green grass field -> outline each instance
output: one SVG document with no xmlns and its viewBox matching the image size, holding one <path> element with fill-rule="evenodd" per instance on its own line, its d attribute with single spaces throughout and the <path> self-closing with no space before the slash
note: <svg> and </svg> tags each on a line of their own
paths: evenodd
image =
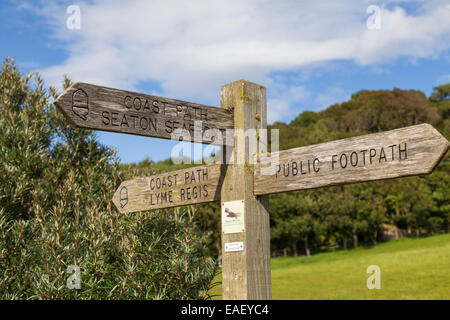
<svg viewBox="0 0 450 320">
<path fill-rule="evenodd" d="M 288 299 L 292 300 L 301 299 L 450 299 L 450 234 L 444 234 L 425 238 L 393 240 L 370 248 L 361 248 L 350 250 L 322 253 L 311 256 L 273 258 L 271 262 L 272 280 L 272 293 L 273 299 Z M 381 270 L 381 289 L 368 290 L 366 283 L 367 279 L 370 275 L 366 273 L 368 265 L 378 265 Z M 212 293 L 217 295 L 214 299 L 221 299 L 221 285 L 212 289 Z M 216 281 L 222 281 L 219 274 Z"/>
</svg>

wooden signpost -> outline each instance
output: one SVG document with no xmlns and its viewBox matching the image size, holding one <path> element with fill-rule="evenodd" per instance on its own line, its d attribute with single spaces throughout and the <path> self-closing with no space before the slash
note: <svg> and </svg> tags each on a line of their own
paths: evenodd
<svg viewBox="0 0 450 320">
<path fill-rule="evenodd" d="M 282 151 L 269 154 L 262 143 L 255 148 L 239 132 L 251 130 L 258 137 L 261 130 L 266 130 L 266 88 L 243 79 L 221 87 L 221 108 L 214 107 L 81 83 L 76 83 L 68 88 L 54 103 L 76 127 L 170 139 L 180 139 L 172 134 L 178 129 L 183 129 L 190 134 L 182 140 L 223 146 L 226 156 L 225 163 L 179 170 L 122 182 L 113 197 L 113 202 L 121 213 L 125 213 L 194 204 L 217 200 L 221 201 L 222 274 L 223 299 L 271 299 L 270 258 L 269 194 L 341 184 L 376 180 L 431 173 L 450 147 L 449 142 L 430 125 L 424 124 L 383 132 Z M 228 132 L 235 129 L 231 140 Z"/>
</svg>

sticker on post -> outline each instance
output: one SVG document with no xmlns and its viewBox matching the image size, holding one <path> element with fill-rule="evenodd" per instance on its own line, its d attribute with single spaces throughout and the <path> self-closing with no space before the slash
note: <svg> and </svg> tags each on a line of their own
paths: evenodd
<svg viewBox="0 0 450 320">
<path fill-rule="evenodd" d="M 232 252 L 243 251 L 244 246 L 243 242 L 232 242 L 230 243 L 225 243 L 225 252 Z"/>
<path fill-rule="evenodd" d="M 240 233 L 245 231 L 244 214 L 244 200 L 239 200 L 237 201 L 230 201 L 222 203 L 222 232 L 226 234 L 233 233 Z"/>
</svg>

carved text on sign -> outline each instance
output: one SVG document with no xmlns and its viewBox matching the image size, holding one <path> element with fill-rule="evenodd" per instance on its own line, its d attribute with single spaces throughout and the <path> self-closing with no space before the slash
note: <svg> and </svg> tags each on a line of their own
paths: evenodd
<svg viewBox="0 0 450 320">
<path fill-rule="evenodd" d="M 113 201 L 121 212 L 131 212 L 186 205 L 219 200 L 222 172 L 222 167 L 219 163 L 213 165 L 201 166 L 164 173 L 147 177 L 133 179 L 122 182 L 114 196 Z M 124 187 L 127 191 L 127 205 L 122 207 L 123 197 L 122 191 Z"/>
<path fill-rule="evenodd" d="M 276 152 L 273 156 L 278 161 L 271 161 L 272 154 L 258 155 L 255 167 L 254 184 L 254 194 L 258 195 L 297 190 L 308 189 L 339 184 L 369 181 L 430 173 L 439 162 L 448 149 L 449 143 L 437 130 L 427 123 L 388 131 L 334 141 Z M 265 170 L 269 167 L 275 170 Z"/>
<path fill-rule="evenodd" d="M 234 129 L 234 118 L 230 110 L 178 100 L 137 93 L 83 83 L 75 83 L 55 100 L 55 104 L 75 126 L 83 128 L 132 134 L 154 137 L 220 145 L 234 145 L 234 139 L 226 139 L 226 131 Z"/>
</svg>

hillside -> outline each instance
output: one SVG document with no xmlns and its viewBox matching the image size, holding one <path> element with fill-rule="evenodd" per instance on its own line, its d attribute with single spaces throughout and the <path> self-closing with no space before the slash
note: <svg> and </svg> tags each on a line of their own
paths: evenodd
<svg viewBox="0 0 450 320">
<path fill-rule="evenodd" d="M 353 94 L 350 100 L 339 104 L 335 104 L 320 112 L 304 111 L 288 124 L 279 122 L 275 123 L 270 127 L 280 129 L 280 149 L 284 149 L 323 142 L 347 137 L 393 129 L 421 123 L 429 123 L 440 129 L 443 134 L 449 134 L 449 116 L 448 112 L 450 103 L 447 99 L 442 101 L 427 99 L 422 92 L 415 90 L 402 90 L 397 88 L 393 90 L 379 90 L 373 91 L 363 90 Z"/>
</svg>

